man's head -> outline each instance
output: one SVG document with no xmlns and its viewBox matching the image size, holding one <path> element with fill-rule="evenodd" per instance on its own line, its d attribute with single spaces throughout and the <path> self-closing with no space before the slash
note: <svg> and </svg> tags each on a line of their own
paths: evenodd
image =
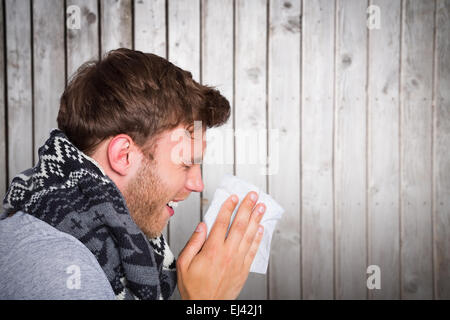
<svg viewBox="0 0 450 320">
<path fill-rule="evenodd" d="M 215 89 L 201 85 L 194 81 L 190 73 L 179 68 L 161 57 L 127 49 L 120 49 L 109 52 L 104 59 L 98 62 L 88 62 L 81 66 L 71 80 L 61 98 L 60 108 L 58 116 L 58 126 L 79 149 L 96 160 L 115 183 L 124 196 L 131 214 L 136 223 L 147 236 L 154 237 L 160 234 L 170 217 L 170 209 L 165 205 L 171 200 L 179 201 L 184 199 L 192 192 L 200 192 L 203 188 L 199 160 L 192 163 L 192 159 L 202 159 L 206 145 L 203 138 L 206 128 L 223 125 L 230 116 L 230 107 L 228 101 Z M 201 121 L 202 127 L 196 141 L 192 139 L 186 140 L 186 133 L 191 132 L 190 138 L 194 138 L 194 121 Z"/>
</svg>

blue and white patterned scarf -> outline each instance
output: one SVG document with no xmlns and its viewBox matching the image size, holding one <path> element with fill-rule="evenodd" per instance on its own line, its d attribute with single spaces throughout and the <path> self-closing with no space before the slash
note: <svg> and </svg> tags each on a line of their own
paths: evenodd
<svg viewBox="0 0 450 320">
<path fill-rule="evenodd" d="M 76 148 L 60 130 L 55 129 L 50 132 L 50 137 L 39 150 L 39 159 L 37 165 L 17 175 L 13 180 L 5 196 L 3 205 L 8 215 L 21 210 L 42 220 L 59 230 L 73 236 L 82 242 L 95 256 L 106 275 L 118 299 L 169 299 L 176 286 L 176 266 L 174 257 L 162 235 L 158 238 L 148 239 L 133 221 L 121 193 L 113 182 L 95 161 Z"/>
</svg>

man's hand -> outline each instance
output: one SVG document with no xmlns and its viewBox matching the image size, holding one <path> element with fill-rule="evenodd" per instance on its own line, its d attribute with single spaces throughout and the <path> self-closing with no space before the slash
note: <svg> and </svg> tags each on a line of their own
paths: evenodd
<svg viewBox="0 0 450 320">
<path fill-rule="evenodd" d="M 251 265 L 256 254 L 263 235 L 263 227 L 259 224 L 265 211 L 265 205 L 261 203 L 256 206 L 257 192 L 249 192 L 241 204 L 227 236 L 227 232 L 231 217 L 238 201 L 237 195 L 232 195 L 223 204 L 206 242 L 206 226 L 202 221 L 181 253 L 177 261 L 177 268 L 178 286 L 182 299 L 236 299 L 248 276 Z"/>
</svg>

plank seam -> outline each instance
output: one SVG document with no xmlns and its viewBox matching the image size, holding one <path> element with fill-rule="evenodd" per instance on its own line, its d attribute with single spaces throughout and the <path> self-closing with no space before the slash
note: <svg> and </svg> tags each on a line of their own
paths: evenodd
<svg viewBox="0 0 450 320">
<path fill-rule="evenodd" d="M 233 39 L 232 43 L 233 49 L 233 59 L 232 63 L 233 65 L 233 69 L 232 74 L 233 72 L 232 89 L 233 92 L 232 97 L 232 107 L 233 105 L 232 114 L 233 128 L 234 134 L 236 129 L 236 112 L 235 108 L 236 96 L 236 0 L 233 0 Z M 233 134 L 233 175 L 236 175 L 236 136 L 237 135 Z"/>
<path fill-rule="evenodd" d="M 169 60 L 169 4 L 169 0 L 165 0 L 165 32 L 166 44 L 165 42 L 166 50 L 166 59 Z M 167 225 L 167 240 L 169 247 L 171 244 L 171 224 L 169 220 L 169 222 Z"/>
<path fill-rule="evenodd" d="M 203 65 L 202 67 L 203 61 L 203 8 L 203 0 L 199 0 L 199 80 L 200 84 L 203 84 Z M 200 221 L 203 221 L 203 191 L 201 191 L 200 194 L 200 210 L 199 215 Z M 203 175 L 203 166 L 201 162 L 200 166 L 200 170 L 202 175 Z"/>
<path fill-rule="evenodd" d="M 168 17 L 169 10 L 168 1 L 170 0 L 165 0 L 165 36 L 166 44 L 165 42 L 166 52 L 166 58 L 168 61 L 169 57 L 169 15 Z"/>
<path fill-rule="evenodd" d="M 302 243 L 303 245 L 302 236 L 302 216 L 303 212 L 302 208 L 303 202 L 303 190 L 302 177 L 303 161 L 302 157 L 303 155 L 302 150 L 303 144 L 302 133 L 303 105 L 302 100 L 303 102 L 303 56 L 304 58 L 303 49 L 303 33 L 304 29 L 303 8 L 304 1 L 300 0 L 300 23 L 299 44 L 300 48 L 299 79 L 299 140 L 300 144 L 299 153 L 299 214 L 299 225 L 300 235 L 299 239 L 300 257 L 299 256 L 300 263 L 299 268 L 300 276 L 299 274 L 300 282 L 299 284 L 300 288 L 300 299 L 303 300 L 303 252 Z"/>
<path fill-rule="evenodd" d="M 402 141 L 402 130 L 403 102 L 403 93 L 402 89 L 403 85 L 402 63 L 403 51 L 403 35 L 404 13 L 404 5 L 403 0 L 400 0 L 400 22 L 399 45 L 399 85 L 398 89 L 399 101 L 399 128 L 398 132 L 399 138 L 399 194 L 399 251 L 399 297 L 401 301 L 403 298 L 403 289 L 402 250 L 403 232 L 402 217 L 403 213 L 402 196 L 402 189 L 403 179 L 402 168 L 403 170 L 402 162 L 403 158 L 402 149 L 403 146 Z"/>
<path fill-rule="evenodd" d="M 436 159 L 435 154 L 435 136 L 436 132 L 435 128 L 436 120 L 435 122 L 436 110 L 435 112 L 436 104 L 436 100 L 437 76 L 437 68 L 436 70 L 437 62 L 437 52 L 436 48 L 437 44 L 437 0 L 434 1 L 433 42 L 433 50 L 432 73 L 432 104 L 431 113 L 432 111 L 431 120 L 432 121 L 431 128 L 431 180 L 431 228 L 431 236 L 432 242 L 431 246 L 432 250 L 432 288 L 433 286 L 432 294 L 432 298 L 434 301 L 437 297 L 436 266 L 436 251 L 435 244 L 436 246 L 435 235 L 436 231 L 435 230 L 435 190 L 436 176 L 434 173 L 435 169 L 435 165 L 434 163 Z"/>
<path fill-rule="evenodd" d="M 134 51 L 135 49 L 135 4 L 134 0 L 131 0 L 131 5 L 130 3 L 131 9 L 131 47 Z"/>
<path fill-rule="evenodd" d="M 3 10 L 3 37 L 2 42 L 3 40 L 3 49 L 4 59 L 3 63 L 4 75 L 4 101 L 5 99 L 4 106 L 4 121 L 5 127 L 4 125 L 5 137 L 5 170 L 6 168 L 5 190 L 7 190 L 9 183 L 9 145 L 8 140 L 9 142 L 8 125 L 8 82 L 7 53 L 7 34 L 6 11 L 6 1 L 2 0 Z"/>
<path fill-rule="evenodd" d="M 97 34 L 98 40 L 98 60 L 101 61 L 102 59 L 102 34 L 101 36 L 102 30 L 102 14 L 101 10 L 102 6 L 101 4 L 101 0 L 97 0 L 97 4 L 98 20 L 98 36 Z"/>
<path fill-rule="evenodd" d="M 30 12 L 30 55 L 31 89 L 31 116 L 32 132 L 31 136 L 32 140 L 31 139 L 32 149 L 32 163 L 34 166 L 36 156 L 35 153 L 35 96 L 34 84 L 35 82 L 34 65 L 34 43 L 33 39 L 34 35 L 33 21 L 34 17 L 33 12 L 33 7 L 34 5 L 33 0 L 30 0 L 30 4 L 29 8 Z"/>
<path fill-rule="evenodd" d="M 269 49 L 269 40 L 270 34 L 269 36 L 270 20 L 270 7 L 269 0 L 266 0 L 266 53 L 265 51 L 266 57 L 265 69 L 266 73 L 265 85 L 266 95 L 265 107 L 266 126 L 267 130 L 266 131 L 266 166 L 265 170 L 266 174 L 266 190 L 269 194 L 269 180 L 268 171 L 269 165 L 268 161 L 269 157 L 269 146 L 270 148 L 269 139 L 269 131 L 270 127 L 269 118 L 269 54 L 270 56 Z M 266 281 L 266 296 L 269 301 L 270 299 L 270 288 L 269 290 L 270 282 L 270 261 L 267 268 Z"/>
<path fill-rule="evenodd" d="M 365 186 L 366 190 L 365 195 L 365 215 L 366 219 L 365 223 L 366 233 L 366 269 L 371 263 L 371 231 L 369 226 L 371 226 L 371 216 L 369 212 L 369 199 L 370 195 L 369 188 L 369 145 L 370 141 L 369 136 L 371 132 L 370 127 L 369 115 L 369 111 L 370 75 L 370 37 L 371 31 L 366 25 L 366 83 L 365 102 L 366 112 L 365 116 L 366 126 L 365 157 Z M 366 300 L 373 299 L 373 294 L 366 285 Z M 368 0 L 367 5 L 368 7 L 372 4 L 372 0 Z"/>
<path fill-rule="evenodd" d="M 334 239 L 333 248 L 333 296 L 335 301 L 337 298 L 338 280 L 337 255 L 337 245 L 338 237 L 336 225 L 337 221 L 336 216 L 336 190 L 335 186 L 336 174 L 336 163 L 335 159 L 336 145 L 336 109 L 336 90 L 337 80 L 336 59 L 338 46 L 337 39 L 337 30 L 338 14 L 337 9 L 339 0 L 335 0 L 334 5 L 334 41 L 333 64 L 333 77 L 334 81 L 333 86 L 333 126 L 332 130 L 333 148 L 332 154 L 333 172 L 332 178 L 333 208 L 333 241 Z"/>
<path fill-rule="evenodd" d="M 65 86 L 64 86 L 66 89 L 68 80 L 67 78 L 68 76 L 68 62 L 67 55 L 68 57 L 67 48 L 67 29 L 66 16 L 67 4 L 67 0 L 64 0 L 63 8 L 63 12 L 64 32 L 64 80 Z"/>
</svg>

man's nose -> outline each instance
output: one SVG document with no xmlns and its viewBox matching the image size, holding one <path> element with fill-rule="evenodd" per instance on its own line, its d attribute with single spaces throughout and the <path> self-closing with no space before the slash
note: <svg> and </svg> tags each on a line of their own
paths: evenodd
<svg viewBox="0 0 450 320">
<path fill-rule="evenodd" d="M 189 173 L 188 178 L 186 184 L 186 188 L 188 189 L 192 192 L 200 192 L 204 189 L 204 185 L 202 180 L 201 169 L 200 165 L 197 164 L 192 167 Z"/>
</svg>

